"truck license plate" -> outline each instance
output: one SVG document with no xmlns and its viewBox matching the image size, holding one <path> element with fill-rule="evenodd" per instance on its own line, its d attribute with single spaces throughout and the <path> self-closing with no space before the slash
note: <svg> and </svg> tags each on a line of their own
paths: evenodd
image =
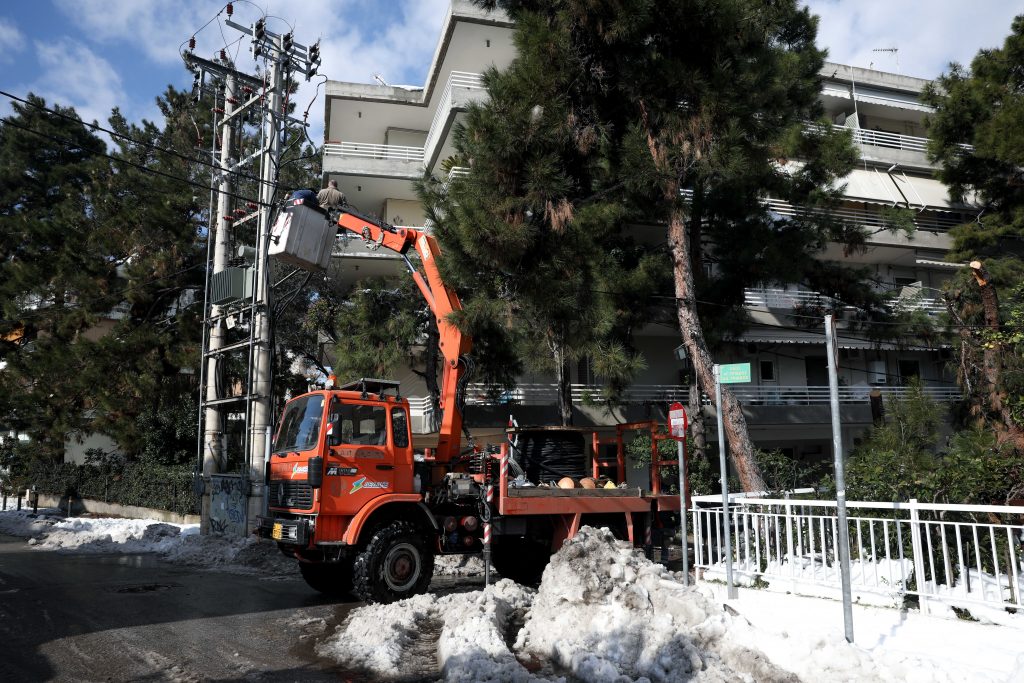
<svg viewBox="0 0 1024 683">
<path fill-rule="evenodd" d="M 281 523 L 274 523 L 272 530 L 272 538 L 276 540 L 281 540 L 283 535 L 283 528 Z"/>
</svg>

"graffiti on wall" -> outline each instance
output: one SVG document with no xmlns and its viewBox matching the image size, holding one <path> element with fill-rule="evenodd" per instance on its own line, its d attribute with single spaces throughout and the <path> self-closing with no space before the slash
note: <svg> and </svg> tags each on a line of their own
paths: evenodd
<svg viewBox="0 0 1024 683">
<path fill-rule="evenodd" d="M 245 533 L 246 498 L 241 477 L 234 476 L 212 475 L 210 483 L 210 533 L 228 536 L 244 537 Z"/>
</svg>

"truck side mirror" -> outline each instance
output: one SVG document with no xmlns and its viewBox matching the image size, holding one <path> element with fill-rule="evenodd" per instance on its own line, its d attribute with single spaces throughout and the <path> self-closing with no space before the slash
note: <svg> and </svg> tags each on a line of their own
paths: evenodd
<svg viewBox="0 0 1024 683">
<path fill-rule="evenodd" d="M 310 487 L 314 488 L 321 488 L 323 481 L 323 458 L 318 456 L 309 459 L 307 465 L 307 481 Z"/>
</svg>

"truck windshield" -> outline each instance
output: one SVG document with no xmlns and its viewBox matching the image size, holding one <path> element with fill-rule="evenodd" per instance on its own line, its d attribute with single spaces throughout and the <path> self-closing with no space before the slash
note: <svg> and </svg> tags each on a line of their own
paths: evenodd
<svg viewBox="0 0 1024 683">
<path fill-rule="evenodd" d="M 280 453 L 288 451 L 308 450 L 316 446 L 319 438 L 324 396 L 320 395 L 312 395 L 297 399 L 289 404 L 282 421 L 275 446 L 274 453 Z"/>
</svg>

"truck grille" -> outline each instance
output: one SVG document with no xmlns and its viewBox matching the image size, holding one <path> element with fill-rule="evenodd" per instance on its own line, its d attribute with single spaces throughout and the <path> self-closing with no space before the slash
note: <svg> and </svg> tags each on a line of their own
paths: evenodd
<svg viewBox="0 0 1024 683">
<path fill-rule="evenodd" d="M 311 509 L 313 502 L 313 489 L 306 481 L 284 480 L 271 480 L 269 488 L 269 502 L 271 506 L 280 508 L 303 509 Z"/>
</svg>

